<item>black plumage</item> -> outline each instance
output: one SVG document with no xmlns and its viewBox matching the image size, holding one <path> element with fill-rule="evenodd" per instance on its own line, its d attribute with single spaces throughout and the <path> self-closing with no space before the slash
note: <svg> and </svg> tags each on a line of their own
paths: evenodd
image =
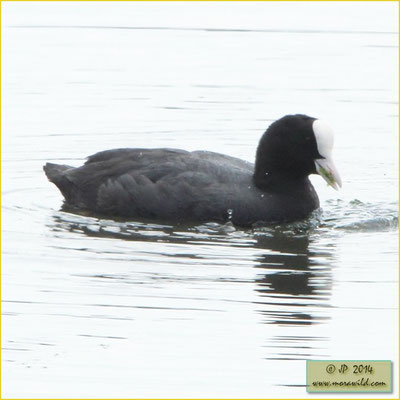
<svg viewBox="0 0 400 400">
<path fill-rule="evenodd" d="M 236 225 L 249 226 L 257 222 L 277 223 L 302 219 L 319 207 L 318 197 L 307 175 L 316 173 L 314 160 L 320 157 L 312 125 L 314 118 L 302 115 L 289 115 L 271 124 L 261 139 L 257 150 L 255 165 L 243 160 L 214 152 L 202 151 L 191 152 L 173 149 L 117 149 L 104 151 L 90 156 L 84 165 L 78 168 L 48 163 L 43 168 L 49 180 L 59 188 L 65 198 L 66 205 L 70 208 L 80 209 L 115 217 L 155 219 L 160 221 L 183 222 L 231 221 Z"/>
</svg>

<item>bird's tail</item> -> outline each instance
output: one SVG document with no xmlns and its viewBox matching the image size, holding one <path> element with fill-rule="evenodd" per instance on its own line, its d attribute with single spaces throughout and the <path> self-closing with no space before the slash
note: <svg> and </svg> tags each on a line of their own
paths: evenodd
<svg viewBox="0 0 400 400">
<path fill-rule="evenodd" d="M 48 179 L 57 186 L 65 198 L 67 202 L 70 201 L 72 188 L 73 185 L 66 175 L 65 172 L 73 167 L 67 165 L 63 165 L 50 163 L 45 163 L 47 164 L 42 167 Z"/>
</svg>

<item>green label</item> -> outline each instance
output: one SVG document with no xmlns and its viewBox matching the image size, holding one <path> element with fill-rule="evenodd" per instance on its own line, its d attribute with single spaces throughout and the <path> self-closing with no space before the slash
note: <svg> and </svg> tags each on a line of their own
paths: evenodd
<svg viewBox="0 0 400 400">
<path fill-rule="evenodd" d="M 392 392 L 392 365 L 391 361 L 349 360 L 321 360 L 315 361 L 309 360 L 306 365 L 307 371 L 307 392 L 376 392 Z"/>
</svg>

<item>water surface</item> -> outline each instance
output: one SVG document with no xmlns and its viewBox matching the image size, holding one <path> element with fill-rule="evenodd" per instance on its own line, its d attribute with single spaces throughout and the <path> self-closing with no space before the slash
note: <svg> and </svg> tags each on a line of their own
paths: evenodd
<svg viewBox="0 0 400 400">
<path fill-rule="evenodd" d="M 397 359 L 398 273 L 398 175 L 397 20 L 396 3 L 384 3 L 342 4 L 230 3 L 230 9 L 222 3 L 152 4 L 3 4 L 3 53 L 2 200 L 3 224 L 2 295 L 3 397 L 248 397 L 305 397 L 305 359 Z M 170 225 L 166 222 L 120 221 L 64 212 L 60 193 L 45 177 L 41 167 L 46 161 L 80 165 L 86 156 L 103 149 L 122 147 L 169 147 L 218 151 L 253 161 L 258 140 L 270 122 L 288 113 L 304 113 L 328 120 L 336 131 L 335 160 L 345 185 L 339 193 L 329 189 L 320 177 L 312 177 L 323 208 L 305 221 L 280 226 L 239 229 L 230 224 Z"/>
</svg>

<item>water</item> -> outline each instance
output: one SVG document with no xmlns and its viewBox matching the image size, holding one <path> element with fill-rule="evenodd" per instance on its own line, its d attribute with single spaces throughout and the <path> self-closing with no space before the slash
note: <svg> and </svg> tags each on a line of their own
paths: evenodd
<svg viewBox="0 0 400 400">
<path fill-rule="evenodd" d="M 393 359 L 395 381 L 397 377 L 398 319 L 398 167 L 398 74 L 397 3 L 228 3 L 90 3 L 3 3 L 3 46 L 2 205 L 3 209 L 2 326 L 3 397 L 305 397 L 305 359 Z M 345 185 L 339 193 L 329 189 L 320 177 L 312 177 L 323 207 L 306 221 L 286 225 L 242 230 L 233 226 L 210 223 L 197 226 L 172 226 L 163 222 L 117 221 L 63 212 L 60 192 L 46 180 L 41 168 L 46 161 L 80 165 L 84 157 L 102 149 L 121 147 L 171 147 L 219 151 L 252 161 L 259 138 L 270 122 L 286 113 L 304 113 L 326 119 L 336 129 L 335 160 Z M 384 396 L 397 398 L 398 384 L 394 383 L 395 393 Z"/>
</svg>

